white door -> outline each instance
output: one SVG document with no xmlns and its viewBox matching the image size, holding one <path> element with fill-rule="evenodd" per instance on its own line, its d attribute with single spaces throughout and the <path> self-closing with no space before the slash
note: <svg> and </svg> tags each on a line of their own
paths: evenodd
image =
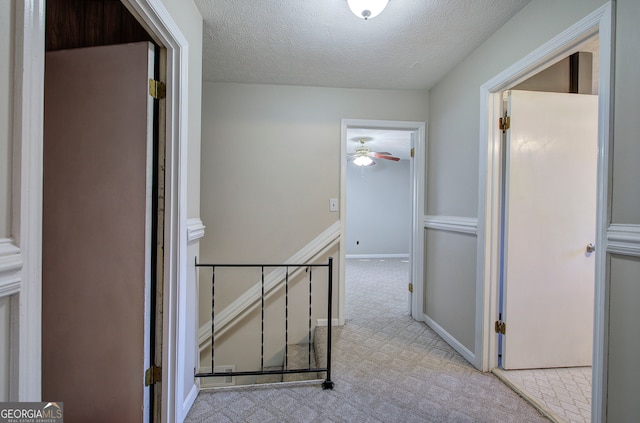
<svg viewBox="0 0 640 423">
<path fill-rule="evenodd" d="M 595 242 L 597 154 L 597 96 L 539 92 L 511 91 L 508 104 L 511 128 L 507 131 L 506 146 L 504 240 L 504 300 L 503 319 L 506 324 L 506 334 L 503 339 L 503 368 L 510 369 L 590 366 L 592 361 L 595 255 L 586 251 L 587 245 Z"/>
<path fill-rule="evenodd" d="M 45 85 L 42 308 L 42 398 L 48 400 L 65 402 L 65 420 L 81 422 L 95 421 L 132 422 L 148 421 L 149 388 L 145 388 L 145 370 L 150 364 L 150 293 L 152 162 L 153 151 L 151 117 L 153 100 L 148 93 L 149 80 L 153 70 L 153 46 L 146 42 L 47 52 Z"/>
</svg>

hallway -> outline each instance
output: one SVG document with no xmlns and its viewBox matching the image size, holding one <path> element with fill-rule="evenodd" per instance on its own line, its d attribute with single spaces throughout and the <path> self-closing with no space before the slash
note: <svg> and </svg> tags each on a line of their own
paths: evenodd
<svg viewBox="0 0 640 423">
<path fill-rule="evenodd" d="M 369 260 L 347 259 L 346 326 L 335 329 L 334 338 L 332 378 L 336 389 L 324 391 L 316 384 L 300 384 L 219 389 L 200 393 L 185 422 L 460 422 L 544 422 L 548 420 L 491 374 L 483 374 L 475 369 L 427 326 L 408 317 L 406 291 L 408 263 L 400 259 Z"/>
</svg>

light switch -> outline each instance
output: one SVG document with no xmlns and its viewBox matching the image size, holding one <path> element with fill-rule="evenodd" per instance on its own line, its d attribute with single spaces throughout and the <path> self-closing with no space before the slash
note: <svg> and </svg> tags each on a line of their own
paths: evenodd
<svg viewBox="0 0 640 423">
<path fill-rule="evenodd" d="M 329 209 L 331 212 L 335 212 L 339 211 L 338 206 L 338 199 L 336 198 L 331 198 L 330 201 L 330 205 Z"/>
</svg>

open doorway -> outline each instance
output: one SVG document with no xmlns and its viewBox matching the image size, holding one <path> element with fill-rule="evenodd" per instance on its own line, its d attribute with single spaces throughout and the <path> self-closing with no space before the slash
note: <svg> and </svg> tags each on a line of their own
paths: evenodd
<svg viewBox="0 0 640 423">
<path fill-rule="evenodd" d="M 405 302 L 408 296 L 407 287 L 410 282 L 411 218 L 412 201 L 411 194 L 411 150 L 413 132 L 404 130 L 392 130 L 352 128 L 347 131 L 346 207 L 346 275 L 347 293 L 353 292 L 351 284 L 362 284 L 380 279 L 380 283 L 374 291 L 381 292 L 380 286 L 384 287 L 387 300 Z M 347 317 L 351 311 L 347 305 Z M 411 312 L 410 303 L 407 314 Z"/>
<path fill-rule="evenodd" d="M 145 381 L 145 370 L 161 366 L 163 329 L 161 316 L 164 249 L 164 140 L 160 129 L 164 124 L 160 95 L 151 95 L 149 82 L 159 79 L 161 52 L 145 29 L 120 2 L 97 0 L 92 2 L 72 1 L 47 1 L 44 120 L 42 254 L 42 394 L 44 398 L 58 398 L 67 404 L 67 417 L 80 421 L 98 413 L 117 420 L 161 421 L 162 390 L 153 370 Z M 97 361 L 107 369 L 99 384 L 88 390 Z M 120 403 L 120 407 L 100 408 L 111 403 Z M 97 396 L 103 399 L 102 405 L 96 405 Z"/>
<path fill-rule="evenodd" d="M 396 260 L 408 254 L 408 278 L 406 287 L 408 300 L 408 313 L 416 320 L 423 320 L 422 295 L 423 274 L 422 270 L 424 202 L 425 166 L 426 161 L 425 138 L 425 124 L 420 122 L 360 120 L 342 120 L 341 194 L 340 204 L 345 205 L 340 209 L 341 233 L 340 249 L 341 253 L 338 305 L 339 311 L 339 324 L 345 324 L 345 288 L 346 258 L 349 253 L 356 258 L 358 254 L 367 254 L 370 259 L 376 255 L 397 255 Z M 347 185 L 348 175 L 355 173 L 367 178 L 367 166 L 357 166 L 350 162 L 357 158 L 356 148 L 361 148 L 360 152 L 368 152 L 377 163 L 373 167 L 379 166 L 383 170 L 387 161 L 396 164 L 401 161 L 404 156 L 409 168 L 410 204 L 410 212 L 407 218 L 409 226 L 409 244 L 407 253 L 402 250 L 402 236 L 398 237 L 398 249 L 395 253 L 390 250 L 382 251 L 391 247 L 382 240 L 376 252 L 372 249 L 367 251 L 363 247 L 373 247 L 374 242 L 368 241 L 373 245 L 359 244 L 359 235 L 365 236 L 366 231 L 348 233 L 347 200 Z M 375 135 L 381 138 L 385 132 L 389 135 L 387 143 L 371 144 Z M 404 136 L 404 144 L 393 138 L 392 134 Z M 399 160 L 381 158 L 380 156 L 391 156 Z M 356 215 L 352 214 L 352 219 L 358 219 L 356 210 Z M 347 246 L 348 241 L 355 246 Z M 382 170 L 375 175 L 384 174 Z M 376 213 L 375 209 L 368 213 Z M 386 212 L 393 213 L 393 209 Z"/>
<path fill-rule="evenodd" d="M 498 334 L 497 367 L 493 372 L 549 416 L 572 422 L 591 422 L 595 264 L 598 156 L 598 38 L 594 37 L 575 47 L 575 52 L 521 83 L 504 92 L 501 201 L 500 272 L 497 330 Z"/>
<path fill-rule="evenodd" d="M 15 305 L 16 334 L 21 340 L 15 347 L 15 355 L 18 359 L 15 382 L 11 388 L 15 393 L 15 399 L 41 399 L 42 314 L 41 309 L 42 208 L 43 186 L 42 176 L 43 124 L 43 93 L 45 42 L 45 0 L 22 1 L 16 9 L 16 68 L 20 70 L 14 88 L 16 110 L 22 110 L 15 118 L 15 153 L 13 162 L 18 176 L 13 184 L 14 192 L 23 200 L 16 203 L 15 213 L 19 216 L 20 249 L 23 262 L 22 289 L 20 293 L 20 304 Z M 165 187 L 164 250 L 162 286 L 165 300 L 162 304 L 162 336 L 164 348 L 169 352 L 162 357 L 162 410 L 167 419 L 182 419 L 195 399 L 197 384 L 187 385 L 193 367 L 184 332 L 177 330 L 189 316 L 185 312 L 184 274 L 176 272 L 187 251 L 183 236 L 187 231 L 186 206 L 185 194 L 187 190 L 186 177 L 187 157 L 186 153 L 188 109 L 184 103 L 187 73 L 190 66 L 186 40 L 160 0 L 122 0 L 122 4 L 141 22 L 156 43 L 162 47 L 160 78 L 167 78 L 166 93 L 167 114 L 165 120 L 166 152 L 165 168 L 166 182 Z M 96 3 L 79 1 L 78 8 L 87 5 Z M 91 29 L 84 21 L 77 29 Z M 89 30 L 88 36 L 95 35 Z"/>
</svg>

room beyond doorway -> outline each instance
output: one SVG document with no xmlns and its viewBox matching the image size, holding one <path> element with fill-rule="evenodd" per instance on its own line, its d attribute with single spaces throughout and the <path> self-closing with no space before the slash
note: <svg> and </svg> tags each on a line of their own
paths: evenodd
<svg viewBox="0 0 640 423">
<path fill-rule="evenodd" d="M 349 161 L 348 153 L 349 131 L 354 130 L 372 130 L 405 131 L 410 133 L 413 145 L 409 151 L 411 196 L 410 235 L 409 253 L 410 271 L 409 282 L 418 281 L 420 283 L 414 283 L 408 295 L 409 313 L 415 320 L 422 320 L 423 312 L 422 299 L 423 285 L 423 259 L 424 237 L 423 225 L 424 215 L 424 196 L 426 152 L 425 143 L 426 124 L 422 122 L 365 120 L 358 120 L 342 119 L 341 143 L 340 204 L 347 205 L 347 165 L 354 166 Z M 345 261 L 347 246 L 346 224 L 343 223 L 341 230 L 340 253 L 340 273 L 338 294 L 339 316 L 339 323 L 344 325 L 345 313 Z M 347 222 L 346 206 L 340 208 L 340 222 Z M 358 145 L 359 140 L 354 141 Z M 379 151 L 386 153 L 384 149 Z"/>
</svg>

